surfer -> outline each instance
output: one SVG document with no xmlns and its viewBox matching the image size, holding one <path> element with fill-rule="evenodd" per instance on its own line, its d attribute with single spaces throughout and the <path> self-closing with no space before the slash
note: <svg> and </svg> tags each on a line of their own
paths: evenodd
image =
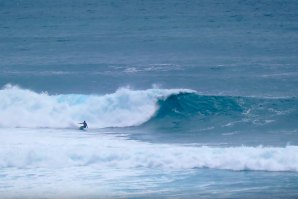
<svg viewBox="0 0 298 199">
<path fill-rule="evenodd" d="M 83 122 L 78 124 L 82 124 L 84 125 L 80 127 L 81 130 L 87 128 L 88 128 L 88 126 L 86 122 L 86 121 Z"/>
</svg>

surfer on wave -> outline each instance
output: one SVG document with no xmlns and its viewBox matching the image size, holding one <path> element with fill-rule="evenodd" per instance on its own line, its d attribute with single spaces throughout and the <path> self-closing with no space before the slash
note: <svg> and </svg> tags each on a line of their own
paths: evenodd
<svg viewBox="0 0 298 199">
<path fill-rule="evenodd" d="M 86 128 L 88 128 L 88 126 L 86 122 L 86 121 L 83 122 L 78 124 L 82 124 L 84 125 L 79 128 L 82 130 Z"/>
</svg>

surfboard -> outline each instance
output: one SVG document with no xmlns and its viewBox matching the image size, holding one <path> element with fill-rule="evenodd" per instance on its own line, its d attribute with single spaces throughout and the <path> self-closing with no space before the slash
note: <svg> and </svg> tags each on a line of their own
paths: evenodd
<svg viewBox="0 0 298 199">
<path fill-rule="evenodd" d="M 78 130 L 84 130 L 86 129 L 82 126 L 78 128 L 80 129 Z"/>
</svg>

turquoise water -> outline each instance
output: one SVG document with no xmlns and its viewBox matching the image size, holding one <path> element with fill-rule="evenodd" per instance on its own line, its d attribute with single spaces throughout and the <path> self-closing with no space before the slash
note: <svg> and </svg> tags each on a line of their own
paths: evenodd
<svg viewBox="0 0 298 199">
<path fill-rule="evenodd" d="M 1 198 L 96 198 L 101 197 L 124 198 L 297 198 L 298 144 L 298 68 L 297 64 L 298 36 L 298 4 L 294 1 L 230 1 L 226 2 L 210 1 L 85 1 L 0 1 L 0 157 L 0 186 Z M 77 130 L 83 120 L 87 120 L 89 128 L 84 132 Z"/>
</svg>

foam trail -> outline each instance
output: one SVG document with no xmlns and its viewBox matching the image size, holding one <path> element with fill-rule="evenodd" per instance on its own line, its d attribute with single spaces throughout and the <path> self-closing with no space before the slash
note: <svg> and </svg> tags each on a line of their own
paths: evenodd
<svg viewBox="0 0 298 199">
<path fill-rule="evenodd" d="M 157 108 L 156 102 L 160 98 L 164 98 L 172 94 L 183 92 L 192 92 L 194 91 L 179 89 L 151 89 L 139 91 L 131 90 L 127 88 L 121 88 L 114 93 L 100 96 L 96 95 L 82 95 L 78 94 L 58 95 L 49 95 L 46 93 L 38 93 L 15 86 L 7 85 L 0 92 L 0 127 L 28 127 L 33 128 L 44 127 L 63 128 L 72 127 L 83 120 L 87 120 L 89 124 L 92 128 L 114 127 L 122 127 L 138 125 L 148 120 L 155 112 Z"/>
</svg>

